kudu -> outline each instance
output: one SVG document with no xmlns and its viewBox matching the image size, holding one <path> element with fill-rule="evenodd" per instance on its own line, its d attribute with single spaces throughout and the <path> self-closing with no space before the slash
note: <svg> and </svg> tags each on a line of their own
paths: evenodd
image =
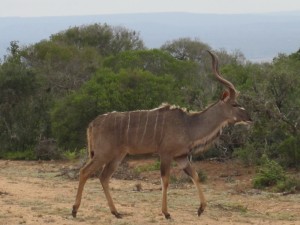
<svg viewBox="0 0 300 225">
<path fill-rule="evenodd" d="M 109 189 L 109 180 L 119 164 L 126 154 L 138 154 L 157 153 L 160 157 L 160 164 L 162 187 L 162 212 L 167 219 L 171 218 L 167 208 L 167 190 L 169 182 L 170 168 L 171 163 L 174 159 L 180 168 L 191 178 L 197 188 L 200 201 L 200 206 L 198 210 L 199 217 L 206 207 L 206 201 L 201 188 L 198 176 L 188 160 L 188 156 L 196 152 L 205 150 L 220 134 L 223 128 L 228 124 L 245 123 L 251 123 L 250 117 L 244 108 L 237 104 L 236 100 L 237 92 L 233 84 L 222 77 L 219 72 L 218 67 L 218 59 L 213 53 L 209 52 L 212 58 L 212 66 L 214 74 L 219 82 L 229 89 L 224 93 L 221 99 L 207 108 L 203 112 L 190 113 L 180 108 L 164 105 L 156 109 L 124 112 L 113 112 L 99 116 L 90 123 L 87 130 L 88 145 L 90 160 L 80 171 L 79 184 L 75 203 L 72 212 L 73 217 L 76 217 L 77 212 L 80 205 L 84 186 L 89 176 L 99 169 L 102 169 L 100 179 L 111 213 L 118 218 L 121 218 L 113 202 Z"/>
</svg>

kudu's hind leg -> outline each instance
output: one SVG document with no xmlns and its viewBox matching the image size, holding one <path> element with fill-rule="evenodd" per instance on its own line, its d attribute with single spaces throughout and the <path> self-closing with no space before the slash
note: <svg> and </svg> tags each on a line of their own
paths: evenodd
<svg viewBox="0 0 300 225">
<path fill-rule="evenodd" d="M 170 171 L 171 161 L 169 160 L 162 160 L 161 158 L 161 163 L 160 167 L 161 173 L 162 191 L 162 212 L 164 215 L 166 219 L 170 219 L 171 217 L 169 213 L 168 214 L 167 201 L 167 190 L 169 185 L 169 181 Z"/>
<path fill-rule="evenodd" d="M 122 160 L 125 157 L 126 153 L 122 153 L 122 154 L 115 158 L 106 165 L 103 170 L 100 176 L 100 181 L 102 185 L 108 204 L 112 214 L 115 215 L 116 218 L 122 218 L 121 214 L 117 211 L 110 193 L 109 188 L 109 181 L 112 175 L 115 171 Z"/>
<path fill-rule="evenodd" d="M 80 171 L 79 179 L 79 183 L 78 187 L 77 192 L 75 203 L 73 206 L 72 215 L 74 217 L 76 217 L 77 212 L 81 202 L 82 194 L 84 186 L 88 178 L 95 172 L 102 167 L 103 164 L 102 164 L 97 161 L 93 159 L 91 159 Z"/>
<path fill-rule="evenodd" d="M 192 166 L 189 161 L 187 157 L 183 157 L 181 158 L 177 158 L 176 160 L 178 164 L 189 177 L 191 178 L 197 189 L 200 200 L 200 206 L 198 210 L 198 216 L 200 216 L 203 212 L 205 208 L 207 203 L 205 198 L 200 184 L 200 180 L 198 175 L 196 171 Z"/>
</svg>

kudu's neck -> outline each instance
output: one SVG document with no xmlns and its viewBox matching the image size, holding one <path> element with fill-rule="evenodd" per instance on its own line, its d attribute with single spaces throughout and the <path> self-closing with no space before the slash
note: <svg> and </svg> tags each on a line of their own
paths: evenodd
<svg viewBox="0 0 300 225">
<path fill-rule="evenodd" d="M 197 152 L 205 150 L 219 137 L 221 133 L 223 128 L 228 125 L 229 121 L 227 117 L 225 116 L 223 111 L 218 102 L 202 112 L 196 113 L 191 115 L 190 118 L 189 134 L 191 143 L 190 146 L 191 149 L 197 149 Z"/>
</svg>

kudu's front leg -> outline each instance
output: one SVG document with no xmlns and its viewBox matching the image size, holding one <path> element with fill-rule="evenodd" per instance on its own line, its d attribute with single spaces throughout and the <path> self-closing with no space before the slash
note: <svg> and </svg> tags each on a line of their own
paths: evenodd
<svg viewBox="0 0 300 225">
<path fill-rule="evenodd" d="M 167 203 L 167 191 L 169 183 L 170 169 L 171 161 L 169 160 L 163 161 L 165 160 L 161 160 L 160 171 L 161 169 L 161 173 L 162 191 L 162 212 L 164 215 L 166 219 L 170 219 L 171 217 L 169 213 L 168 214 Z"/>
</svg>

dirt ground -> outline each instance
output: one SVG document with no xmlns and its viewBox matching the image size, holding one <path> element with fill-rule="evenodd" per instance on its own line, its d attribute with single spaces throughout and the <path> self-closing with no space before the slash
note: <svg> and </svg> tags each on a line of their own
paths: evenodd
<svg viewBox="0 0 300 225">
<path fill-rule="evenodd" d="M 234 224 L 259 224 L 285 225 L 300 224 L 300 194 L 286 195 L 259 191 L 251 188 L 251 178 L 254 173 L 254 168 L 245 168 L 238 163 L 230 161 L 226 162 L 207 161 L 194 164 L 198 170 L 202 170 L 207 178 L 202 186 L 208 203 L 206 210 L 200 217 L 196 216 L 199 202 L 195 187 L 176 167 L 172 169 L 171 183 L 168 193 L 168 201 L 169 209 L 172 219 L 167 221 L 160 212 L 161 204 L 161 191 L 159 171 L 143 172 L 135 174 L 134 179 L 125 180 L 127 171 L 132 171 L 139 165 L 151 164 L 154 160 L 138 160 L 127 160 L 127 166 L 121 168 L 111 180 L 111 191 L 117 208 L 124 217 L 120 220 L 110 214 L 102 188 L 98 179 L 94 178 L 89 179 L 85 187 L 81 206 L 75 219 L 71 215 L 71 209 L 74 202 L 78 183 L 77 179 L 69 179 L 77 174 L 70 175 L 64 172 L 78 167 L 78 162 L 36 162 L 14 161 L 0 161 L 0 225 L 31 224 L 35 225 L 46 224 L 65 225 L 74 224 L 95 224 L 132 225 L 141 224 L 145 225 L 152 224 L 172 225 L 179 224 L 192 225 L 199 224 L 206 225 L 221 224 L 225 225 Z"/>
</svg>

